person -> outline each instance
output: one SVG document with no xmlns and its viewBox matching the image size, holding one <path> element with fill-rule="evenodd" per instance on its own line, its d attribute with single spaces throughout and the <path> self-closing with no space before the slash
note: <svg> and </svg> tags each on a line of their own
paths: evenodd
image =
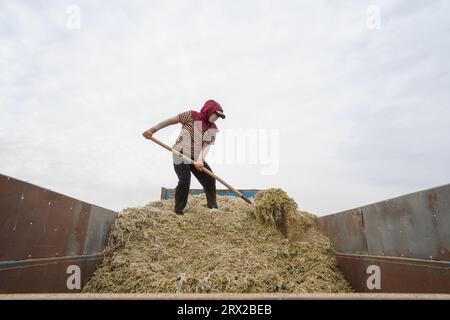
<svg viewBox="0 0 450 320">
<path fill-rule="evenodd" d="M 174 117 L 168 119 L 159 123 L 143 133 L 144 138 L 150 139 L 154 133 L 168 126 L 180 123 L 182 127 L 180 134 L 172 148 L 183 154 L 193 160 L 193 164 L 187 162 L 174 153 L 173 156 L 173 166 L 178 178 L 178 183 L 175 190 L 175 203 L 174 210 L 176 214 L 183 215 L 187 202 L 189 193 L 191 177 L 191 173 L 195 176 L 202 186 L 205 192 L 207 201 L 207 207 L 213 212 L 217 211 L 218 207 L 216 199 L 216 180 L 203 171 L 203 168 L 213 171 L 205 159 L 211 145 L 214 144 L 218 129 L 215 123 L 219 118 L 225 119 L 225 115 L 223 109 L 219 103 L 213 100 L 207 100 L 199 112 L 192 110 L 181 113 Z"/>
</svg>

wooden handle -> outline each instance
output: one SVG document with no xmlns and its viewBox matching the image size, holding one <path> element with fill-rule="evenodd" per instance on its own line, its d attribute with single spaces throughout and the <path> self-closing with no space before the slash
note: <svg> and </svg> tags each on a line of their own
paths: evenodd
<svg viewBox="0 0 450 320">
<path fill-rule="evenodd" d="M 233 187 L 225 181 L 206 168 L 203 168 L 203 171 L 221 183 L 234 193 L 235 193 L 240 196 L 240 198 L 247 202 L 248 203 L 253 205 L 253 202 L 249 199 L 245 197 L 242 193 Z M 150 139 L 154 142 L 166 149 L 170 151 L 180 157 L 186 161 L 191 164 L 194 164 L 194 160 L 193 160 L 176 150 L 165 144 L 152 136 Z"/>
</svg>

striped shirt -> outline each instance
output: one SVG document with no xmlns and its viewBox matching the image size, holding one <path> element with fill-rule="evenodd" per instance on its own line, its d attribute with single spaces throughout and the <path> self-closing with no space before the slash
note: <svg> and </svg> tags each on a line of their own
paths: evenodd
<svg viewBox="0 0 450 320">
<path fill-rule="evenodd" d="M 191 158 L 192 159 L 197 160 L 199 154 L 201 150 L 204 143 L 211 145 L 213 145 L 215 141 L 215 137 L 218 129 L 209 129 L 202 133 L 202 121 L 194 121 L 191 114 L 191 111 L 186 111 L 178 115 L 179 120 L 182 125 L 182 129 L 178 138 L 177 139 L 173 148 L 178 151 Z"/>
</svg>

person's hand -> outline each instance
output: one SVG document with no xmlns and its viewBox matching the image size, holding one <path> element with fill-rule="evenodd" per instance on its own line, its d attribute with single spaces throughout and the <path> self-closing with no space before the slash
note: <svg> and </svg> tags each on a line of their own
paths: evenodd
<svg viewBox="0 0 450 320">
<path fill-rule="evenodd" d="M 199 171 L 203 171 L 204 165 L 203 161 L 198 161 L 194 162 L 194 164 L 195 168 Z"/>
<path fill-rule="evenodd" d="M 152 136 L 156 131 L 154 128 L 152 128 L 148 130 L 143 133 L 143 135 L 146 139 L 150 139 Z"/>
</svg>

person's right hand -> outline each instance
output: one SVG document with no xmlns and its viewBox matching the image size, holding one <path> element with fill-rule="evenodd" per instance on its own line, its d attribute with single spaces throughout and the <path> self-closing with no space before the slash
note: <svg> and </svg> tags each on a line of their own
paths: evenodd
<svg viewBox="0 0 450 320">
<path fill-rule="evenodd" d="M 155 131 L 154 130 L 153 128 L 152 128 L 148 130 L 143 133 L 143 135 L 146 139 L 150 139 Z"/>
<path fill-rule="evenodd" d="M 195 168 L 199 171 L 201 171 L 199 172 L 203 171 L 204 165 L 203 161 L 195 161 L 194 164 Z"/>
</svg>

